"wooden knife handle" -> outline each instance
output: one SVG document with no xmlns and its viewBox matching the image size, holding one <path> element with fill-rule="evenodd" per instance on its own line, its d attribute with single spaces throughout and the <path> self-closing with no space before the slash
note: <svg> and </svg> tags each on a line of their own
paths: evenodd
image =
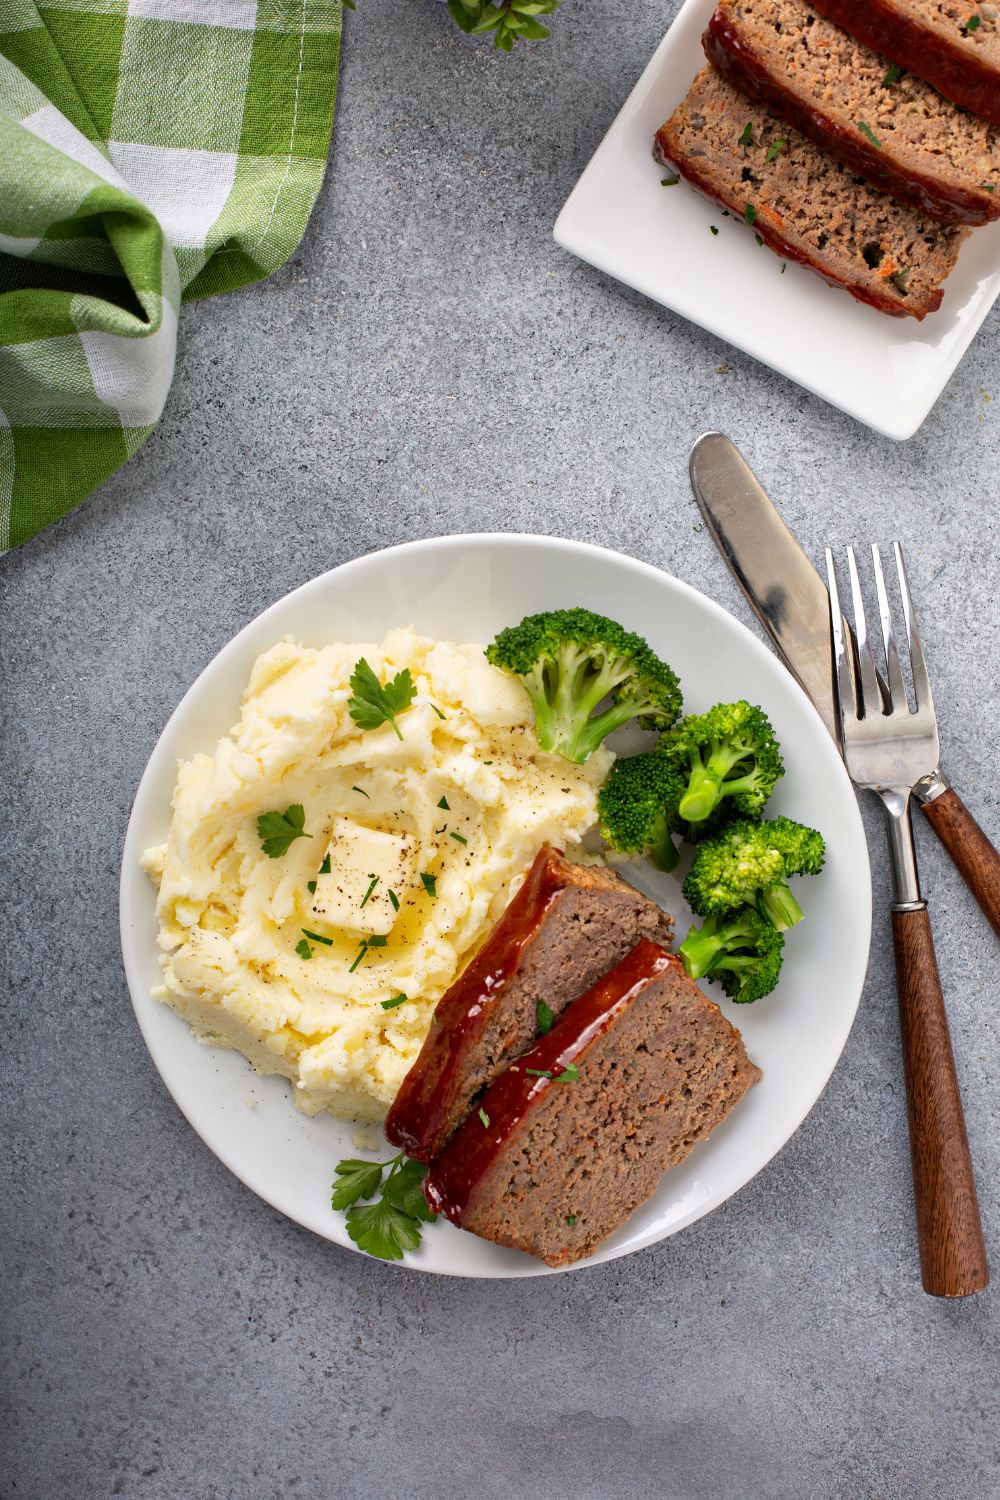
<svg viewBox="0 0 1000 1500">
<path fill-rule="evenodd" d="M 973 1171 L 928 912 L 925 908 L 891 912 L 907 1096 L 912 1170 L 923 1287 L 930 1295 L 961 1298 L 986 1288 L 989 1276 Z"/>
<path fill-rule="evenodd" d="M 949 853 L 996 933 L 1000 937 L 1000 855 L 955 791 L 950 789 L 921 806 L 924 813 Z"/>
</svg>

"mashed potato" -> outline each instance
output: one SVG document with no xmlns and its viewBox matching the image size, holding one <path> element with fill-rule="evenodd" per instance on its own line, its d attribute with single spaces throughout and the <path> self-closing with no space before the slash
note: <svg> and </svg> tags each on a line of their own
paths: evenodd
<svg viewBox="0 0 1000 1500">
<path fill-rule="evenodd" d="M 187 1019 L 203 1042 L 239 1048 L 257 1069 L 288 1076 L 299 1108 L 366 1120 L 383 1118 L 428 1029 L 434 1005 L 514 894 L 539 847 L 550 842 L 572 851 L 596 818 L 596 794 L 614 758 L 602 748 L 582 767 L 538 750 L 528 698 L 518 683 L 485 663 L 482 647 L 436 642 L 407 629 L 391 632 L 382 644 L 332 644 L 317 651 L 285 640 L 257 660 L 244 696 L 240 722 L 215 749 L 179 766 L 168 842 L 144 854 L 143 865 L 157 885 L 164 983 L 154 992 Z M 407 666 L 415 683 L 414 705 L 398 718 L 402 741 L 388 724 L 363 732 L 348 715 L 349 677 L 362 655 L 383 681 Z M 304 833 L 273 859 L 263 851 L 256 818 L 297 804 L 305 809 Z M 386 1011 L 381 1003 L 407 997 Z"/>
</svg>

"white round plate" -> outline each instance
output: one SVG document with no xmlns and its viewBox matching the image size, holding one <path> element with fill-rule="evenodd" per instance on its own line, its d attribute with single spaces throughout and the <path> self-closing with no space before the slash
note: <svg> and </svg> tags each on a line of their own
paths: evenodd
<svg viewBox="0 0 1000 1500">
<path fill-rule="evenodd" d="M 120 913 L 125 970 L 137 1017 L 156 1067 L 181 1110 L 212 1151 L 258 1196 L 319 1235 L 349 1248 L 342 1215 L 329 1208 L 334 1163 L 358 1153 L 355 1126 L 324 1115 L 310 1120 L 295 1109 L 286 1080 L 255 1075 L 239 1053 L 200 1046 L 184 1021 L 150 995 L 158 979 L 154 890 L 138 864 L 142 850 L 166 839 L 177 760 L 213 747 L 238 719 L 241 695 L 256 657 L 286 634 L 315 647 L 334 640 L 379 640 L 389 627 L 408 625 L 442 639 L 489 642 L 498 629 L 531 612 L 583 604 L 640 631 L 681 676 L 688 712 L 744 696 L 763 707 L 776 727 L 787 767 L 769 810 L 798 817 L 822 830 L 829 846 L 825 869 L 802 893 L 808 919 L 788 937 L 782 980 L 773 994 L 751 1007 L 732 1006 L 714 986 L 708 991 L 740 1029 L 764 1076 L 717 1131 L 680 1166 L 667 1173 L 654 1197 L 583 1266 L 614 1258 L 657 1242 L 713 1210 L 763 1168 L 798 1127 L 823 1089 L 845 1045 L 862 990 L 870 941 L 871 888 L 866 844 L 853 789 L 821 721 L 796 683 L 764 646 L 722 608 L 682 582 L 622 555 L 558 538 L 479 534 L 402 545 L 335 568 L 282 599 L 242 630 L 204 670 L 173 713 L 150 759 L 136 797 L 124 847 Z M 526 1255 L 500 1249 L 439 1220 L 404 1264 L 411 1269 L 484 1278 L 555 1274 Z M 674 913 L 682 936 L 690 917 L 677 880 L 635 862 L 624 871 Z"/>
</svg>

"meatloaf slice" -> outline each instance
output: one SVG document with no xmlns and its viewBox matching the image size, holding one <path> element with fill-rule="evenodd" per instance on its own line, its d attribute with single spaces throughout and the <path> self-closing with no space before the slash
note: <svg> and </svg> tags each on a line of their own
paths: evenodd
<svg viewBox="0 0 1000 1500">
<path fill-rule="evenodd" d="M 433 1165 L 423 1185 L 429 1204 L 458 1225 L 492 1241 L 538 1256 L 553 1267 L 588 1256 L 652 1194 L 665 1170 L 678 1163 L 725 1118 L 760 1073 L 747 1056 L 739 1033 L 688 977 L 678 960 L 645 939 L 584 996 L 571 1004 L 559 1022 L 493 1084 Z"/>
<path fill-rule="evenodd" d="M 817 9 L 869 47 L 927 81 L 948 98 L 995 124 L 1000 124 L 1000 26 L 996 4 L 963 3 L 959 0 L 818 0 Z"/>
<path fill-rule="evenodd" d="M 814 11 L 808 0 L 721 0 L 702 39 L 705 52 L 714 66 L 740 90 L 776 112 L 850 168 L 890 194 L 943 221 L 982 224 L 1000 216 L 1000 130 L 950 102 L 923 80 L 902 71 Z"/>
<path fill-rule="evenodd" d="M 522 886 L 472 961 L 440 1000 L 427 1037 L 390 1110 L 385 1127 L 387 1138 L 418 1160 L 430 1161 L 465 1117 L 475 1097 L 537 1036 L 539 1001 L 555 1016 L 606 972 L 643 936 L 668 944 L 672 936 L 672 918 L 609 868 L 575 865 L 548 845 L 539 852 Z"/>
<path fill-rule="evenodd" d="M 696 187 L 748 222 L 771 249 L 816 271 L 831 284 L 841 286 L 859 300 L 888 313 L 921 319 L 941 305 L 941 284 L 954 266 L 967 228 L 937 223 L 912 206 L 898 203 L 864 181 L 761 106 L 748 100 L 710 67 L 698 74 L 685 100 L 656 135 L 655 152 Z"/>
</svg>

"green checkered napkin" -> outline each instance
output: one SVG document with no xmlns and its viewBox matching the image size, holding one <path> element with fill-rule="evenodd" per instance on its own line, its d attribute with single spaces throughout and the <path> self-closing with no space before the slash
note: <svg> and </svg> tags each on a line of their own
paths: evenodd
<svg viewBox="0 0 1000 1500">
<path fill-rule="evenodd" d="M 339 0 L 0 0 L 0 552 L 23 541 L 72 507 L 123 463 L 146 439 L 159 417 L 172 379 L 179 302 L 241 287 L 269 274 L 285 261 L 301 238 L 323 177 L 334 108 L 341 21 Z"/>
</svg>

